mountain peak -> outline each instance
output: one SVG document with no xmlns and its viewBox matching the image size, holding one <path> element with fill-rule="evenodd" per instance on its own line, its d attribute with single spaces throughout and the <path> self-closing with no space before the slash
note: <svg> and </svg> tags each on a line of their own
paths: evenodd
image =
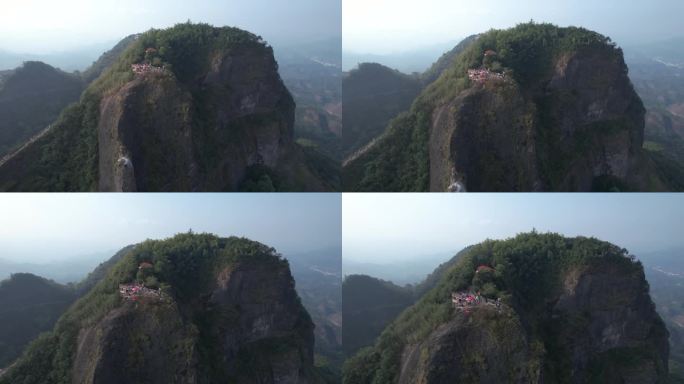
<svg viewBox="0 0 684 384">
<path fill-rule="evenodd" d="M 253 380 L 256 376 L 263 383 L 296 382 L 318 383 L 320 378 L 313 364 L 314 327 L 311 318 L 303 307 L 295 290 L 288 263 L 271 247 L 243 238 L 221 238 L 213 235 L 187 233 L 159 241 L 149 240 L 127 250 L 99 283 L 65 312 L 52 332 L 41 337 L 32 344 L 21 359 L 0 378 L 0 383 L 18 382 L 35 383 L 83 382 L 94 383 L 143 382 L 152 383 L 193 382 L 199 377 L 214 382 Z"/>
<path fill-rule="evenodd" d="M 361 350 L 345 367 L 345 383 L 391 382 L 517 382 L 521 383 L 571 380 L 575 382 L 619 382 L 639 378 L 652 382 L 664 381 L 668 374 L 668 333 L 650 298 L 642 265 L 620 247 L 591 238 L 566 238 L 556 234 L 527 233 L 507 240 L 485 242 L 468 248 L 441 278 L 438 284 L 388 326 L 373 347 Z M 453 294 L 475 297 L 474 302 L 453 304 Z M 486 271 L 477 267 L 487 265 Z"/>
<path fill-rule="evenodd" d="M 629 79 L 621 50 L 609 38 L 582 28 L 561 28 L 548 24 L 527 23 L 508 30 L 493 30 L 471 38 L 460 47 L 456 55 L 447 55 L 428 77 L 436 79 L 415 100 L 409 112 L 393 120 L 382 135 L 362 155 L 347 163 L 343 172 L 346 190 L 426 191 L 447 191 L 455 189 L 473 191 L 577 191 L 626 189 L 651 190 L 667 189 L 643 150 L 644 108 Z"/>
</svg>

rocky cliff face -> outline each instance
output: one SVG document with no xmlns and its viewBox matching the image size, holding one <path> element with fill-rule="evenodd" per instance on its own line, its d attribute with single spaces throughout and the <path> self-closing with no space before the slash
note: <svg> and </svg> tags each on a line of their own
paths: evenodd
<svg viewBox="0 0 684 384">
<path fill-rule="evenodd" d="M 415 101 L 410 114 L 393 122 L 382 137 L 352 163 L 345 164 L 345 173 L 352 176 L 344 189 L 373 190 L 379 185 L 389 185 L 390 190 L 470 191 L 581 191 L 604 190 L 668 190 L 642 148 L 645 110 L 629 79 L 621 50 L 600 34 L 576 28 L 559 28 L 548 25 L 526 24 L 510 30 L 491 32 L 472 38 L 467 47 L 449 61 L 450 67 L 442 71 Z M 427 181 L 422 185 L 394 182 L 416 172 Z M 399 151 L 394 146 L 408 148 Z"/>
<path fill-rule="evenodd" d="M 544 365 L 566 364 L 570 369 L 570 377 L 563 379 L 570 383 L 604 382 L 617 383 L 655 383 L 666 382 L 669 350 L 667 334 L 651 300 L 643 277 L 625 275 L 622 269 L 607 265 L 594 269 L 569 273 L 565 278 L 561 295 L 550 300 L 548 318 L 541 319 L 548 331 L 542 345 L 524 324 L 528 320 L 525 314 L 507 307 L 498 310 L 493 306 L 476 307 L 469 313 L 457 312 L 450 321 L 435 329 L 424 342 L 405 347 L 403 352 L 399 383 L 440 383 L 463 382 L 496 383 L 504 382 L 519 383 L 537 383 L 556 382 L 548 371 L 544 375 Z M 544 347 L 548 356 L 561 352 L 566 356 L 544 357 Z"/>
<path fill-rule="evenodd" d="M 641 172 L 644 118 L 644 109 L 628 78 L 622 58 L 591 50 L 562 55 L 555 60 L 550 78 L 530 87 L 522 87 L 511 79 L 493 78 L 475 86 L 447 104 L 434 109 L 430 134 L 430 190 L 446 192 L 453 183 L 460 182 L 470 191 L 494 190 L 509 191 L 562 190 L 592 191 L 597 178 L 609 177 L 646 188 L 648 181 L 640 177 Z"/>
<path fill-rule="evenodd" d="M 140 75 L 114 93 L 103 98 L 98 128 L 99 146 L 99 191 L 165 190 L 169 191 L 238 190 L 250 167 L 259 166 L 283 170 L 283 165 L 297 155 L 293 139 L 294 101 L 278 75 L 276 62 L 272 56 L 252 47 L 243 47 L 226 52 L 220 51 L 213 54 L 206 72 L 194 76 L 195 88 L 191 93 L 174 77 L 164 72 Z"/>
<path fill-rule="evenodd" d="M 74 304 L 60 319 L 54 331 L 37 340 L 11 370 L 0 378 L 1 384 L 18 382 L 59 384 L 68 383 L 104 384 L 117 383 L 214 383 L 315 384 L 324 382 L 313 361 L 314 327 L 312 320 L 300 302 L 288 264 L 272 249 L 248 240 L 235 238 L 223 239 L 207 235 L 188 234 L 160 242 L 146 242 L 130 250 L 87 295 Z M 119 284 L 140 284 L 141 280 L 147 282 L 143 293 L 119 293 Z M 142 273 L 137 266 L 144 260 L 154 266 Z"/>
</svg>

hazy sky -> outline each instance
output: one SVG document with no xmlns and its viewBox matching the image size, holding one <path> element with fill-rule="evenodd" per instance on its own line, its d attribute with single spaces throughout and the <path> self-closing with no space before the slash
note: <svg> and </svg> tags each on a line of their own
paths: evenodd
<svg viewBox="0 0 684 384">
<path fill-rule="evenodd" d="M 143 32 L 153 27 L 160 28 L 187 21 L 204 22 L 219 26 L 228 25 L 240 27 L 260 35 L 272 42 L 290 43 L 294 40 L 309 42 L 334 36 L 341 36 L 341 0 L 115 0 L 2 0 L 0 7 L 0 49 L 24 53 L 41 53 L 69 50 L 85 46 L 118 40 L 133 33 Z"/>
<path fill-rule="evenodd" d="M 526 0 L 522 1 L 502 0 L 473 1 L 453 0 L 343 0 L 343 49 L 351 52 L 383 54 L 404 51 L 456 40 L 494 28 L 507 28 L 532 19 L 538 22 L 549 22 L 563 26 L 574 25 L 592 29 L 609 36 L 622 45 L 660 40 L 684 35 L 681 18 L 684 13 L 684 0 Z"/>
<path fill-rule="evenodd" d="M 341 196 L 337 194 L 5 194 L 0 201 L 0 258 L 30 262 L 43 262 L 119 249 L 124 246 L 150 238 L 156 239 L 165 238 L 191 229 L 196 232 L 208 232 L 223 236 L 244 236 L 274 247 L 283 254 L 308 251 L 340 245 L 341 217 Z"/>
<path fill-rule="evenodd" d="M 518 233 L 532 230 L 557 232 L 570 236 L 592 236 L 615 243 L 632 251 L 661 250 L 684 245 L 684 194 L 498 194 L 344 194 L 343 199 L 343 260 L 383 264 L 395 261 L 404 261 L 431 254 L 456 251 L 489 238 L 497 239 L 511 237 Z"/>
</svg>

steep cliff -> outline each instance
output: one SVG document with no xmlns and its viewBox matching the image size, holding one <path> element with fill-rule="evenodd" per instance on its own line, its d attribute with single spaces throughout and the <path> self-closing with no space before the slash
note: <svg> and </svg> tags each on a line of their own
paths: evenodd
<svg viewBox="0 0 684 384">
<path fill-rule="evenodd" d="M 182 24 L 167 30 L 153 30 L 134 37 L 117 59 L 84 93 L 79 104 L 66 110 L 51 131 L 0 166 L 0 189 L 13 190 L 183 191 L 280 190 L 327 190 L 333 187 L 321 179 L 293 138 L 295 103 L 280 78 L 272 49 L 257 36 L 235 28 L 216 28 L 206 25 Z"/>
<path fill-rule="evenodd" d="M 652 161 L 643 150 L 644 108 L 628 77 L 621 50 L 606 37 L 580 28 L 559 28 L 551 25 L 524 24 L 510 30 L 488 32 L 475 38 L 454 58 L 444 58 L 450 65 L 415 101 L 409 113 L 397 117 L 377 142 L 353 161 L 346 164 L 343 172 L 345 190 L 520 191 L 660 190 L 669 189 L 662 181 Z"/>
<path fill-rule="evenodd" d="M 472 247 L 443 276 L 437 285 L 387 327 L 374 346 L 362 350 L 345 365 L 345 383 L 500 383 L 665 383 L 668 375 L 668 333 L 651 300 L 641 264 L 616 246 L 593 239 L 581 238 L 564 238 L 558 235 L 530 233 L 503 241 L 488 241 Z M 480 292 L 480 302 L 470 305 L 452 303 L 452 295 L 470 292 Z"/>
<path fill-rule="evenodd" d="M 53 331 L 34 342 L 19 361 L 0 379 L 0 383 L 207 383 L 224 382 L 247 383 L 320 383 L 322 379 L 313 364 L 313 323 L 297 297 L 288 264 L 274 250 L 256 242 L 237 238 L 220 238 L 209 235 L 183 234 L 164 241 L 148 241 L 135 247 L 118 262 L 101 282 L 64 314 Z"/>
</svg>

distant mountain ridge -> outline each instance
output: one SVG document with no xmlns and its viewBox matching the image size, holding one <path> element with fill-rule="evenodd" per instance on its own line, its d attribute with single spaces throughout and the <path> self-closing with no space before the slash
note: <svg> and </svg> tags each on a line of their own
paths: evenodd
<svg viewBox="0 0 684 384">
<path fill-rule="evenodd" d="M 342 285 L 343 305 L 343 326 L 342 330 L 344 351 L 346 356 L 351 357 L 360 349 L 371 345 L 389 323 L 408 307 L 413 304 L 415 299 L 413 290 L 407 287 L 400 287 L 388 281 L 384 281 L 370 276 L 362 275 L 347 275 Z"/>
<path fill-rule="evenodd" d="M 340 266 L 341 258 L 338 248 L 331 248 L 293 255 L 289 258 L 298 293 L 316 325 L 315 332 L 315 351 L 321 367 L 331 377 L 337 377 L 342 364 L 341 349 L 341 270 Z M 66 285 L 51 283 L 70 294 L 70 301 L 52 312 L 52 317 L 40 328 L 25 332 L 22 344 L 4 346 L 5 354 L 0 359 L 0 367 L 3 367 L 17 358 L 27 343 L 35 339 L 40 332 L 51 330 L 56 321 L 72 302 L 87 294 L 128 254 L 134 250 L 137 244 L 124 247 L 77 282 Z M 42 269 L 34 265 L 14 265 L 12 270 L 25 270 L 29 269 L 45 274 L 50 270 L 55 271 L 59 269 L 59 265 L 47 266 Z M 16 322 L 0 322 L 0 335 L 4 332 L 10 335 L 17 334 Z M 31 295 L 22 299 L 25 307 L 31 308 L 44 302 L 39 295 Z M 14 297 L 14 293 L 0 289 L 0 303 L 4 299 Z M 28 322 L 29 317 L 36 314 L 29 314 L 17 317 L 17 321 Z M 36 281 L 41 282 L 43 278 L 35 277 Z M 25 274 L 17 273 L 17 277 Z M 0 336 L 0 344 L 4 342 Z"/>
<path fill-rule="evenodd" d="M 62 110 L 71 103 L 77 101 L 84 87 L 83 83 L 78 76 L 66 73 L 41 62 L 25 62 L 22 66 L 5 74 L 0 81 L 0 159 L 17 148 L 31 137 L 47 127 L 56 120 Z"/>
<path fill-rule="evenodd" d="M 407 383 L 420 382 L 429 384 L 460 382 L 591 382 L 618 383 L 640 380 L 648 382 L 666 382 L 668 378 L 668 333 L 649 296 L 642 265 L 621 248 L 598 240 L 580 237 L 567 238 L 554 234 L 538 234 L 534 232 L 499 241 L 486 241 L 465 250 L 456 263 L 445 269 L 438 283 L 387 327 L 372 347 L 361 350 L 344 366 L 345 383 Z M 452 292 L 479 292 L 490 300 L 499 298 L 502 306 L 495 306 L 492 301 L 464 309 L 452 303 Z"/>
<path fill-rule="evenodd" d="M 448 69 L 430 85 L 415 101 L 410 111 L 394 119 L 379 139 L 350 161 L 345 162 L 343 173 L 344 191 L 442 191 L 457 190 L 480 191 L 525 191 L 660 190 L 677 189 L 677 178 L 642 150 L 644 117 L 643 106 L 628 77 L 621 50 L 600 34 L 578 28 L 561 28 L 544 24 L 523 24 L 509 30 L 487 32 L 474 39 L 456 58 L 446 55 Z"/>
<path fill-rule="evenodd" d="M 684 181 L 680 175 L 684 175 L 684 114 L 682 110 L 684 106 L 684 68 L 676 63 L 684 63 L 680 52 L 684 45 L 684 38 L 649 45 L 626 48 L 626 61 L 630 69 L 630 77 L 647 110 L 644 137 L 644 147 L 668 175 L 671 180 L 679 183 L 678 188 L 684 188 Z"/>
<path fill-rule="evenodd" d="M 345 157 L 360 149 L 383 132 L 389 120 L 409 108 L 414 99 L 419 93 L 421 89 L 421 84 L 419 79 L 413 76 L 406 75 L 377 63 L 363 63 L 346 74 L 342 80 L 342 97 L 344 108 L 344 113 L 342 117 L 344 133 L 342 137 L 342 146 Z"/>
<path fill-rule="evenodd" d="M 30 191 L 155 190 L 241 190 L 248 191 L 265 190 L 329 190 L 335 188 L 325 170 L 311 165 L 320 165 L 293 141 L 294 103 L 278 74 L 272 50 L 256 35 L 233 28 L 214 28 L 207 25 L 182 24 L 168 30 L 146 32 L 130 44 L 125 40 L 109 56 L 105 55 L 87 76 L 93 77 L 115 57 L 117 61 L 83 92 L 80 103 L 65 110 L 51 131 L 0 167 L 0 189 Z M 132 64 L 149 63 L 142 73 L 134 74 Z M 156 151 L 144 151 L 145 143 L 161 142 Z M 158 107 L 152 111 L 146 108 L 150 101 Z M 131 131 L 129 127 L 142 125 L 147 128 Z M 229 95 L 223 94 L 229 85 L 233 91 Z M 166 156 L 161 150 L 173 152 L 174 156 Z M 117 49 L 125 52 L 117 56 Z"/>
<path fill-rule="evenodd" d="M 355 68 L 361 63 L 376 62 L 408 74 L 425 72 L 434 61 L 434 59 L 457 44 L 458 40 L 413 49 L 409 49 L 402 52 L 398 52 L 383 54 L 367 54 L 348 51 L 343 51 L 343 70 L 349 71 Z"/>
</svg>

